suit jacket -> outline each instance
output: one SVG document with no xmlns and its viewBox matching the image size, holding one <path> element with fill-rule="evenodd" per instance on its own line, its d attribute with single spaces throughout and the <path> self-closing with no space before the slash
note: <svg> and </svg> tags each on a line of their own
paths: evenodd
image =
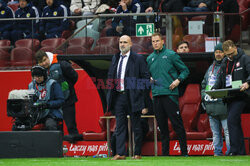
<svg viewBox="0 0 250 166">
<path fill-rule="evenodd" d="M 150 77 L 147 66 L 145 58 L 142 56 L 130 51 L 130 55 L 127 64 L 125 72 L 125 76 L 124 80 L 125 82 L 125 90 L 127 94 L 128 92 L 131 107 L 131 111 L 134 112 L 140 111 L 144 108 L 148 108 L 149 102 L 149 93 L 150 85 L 149 81 Z M 108 75 L 108 79 L 113 82 L 113 87 L 112 85 L 110 89 L 108 89 L 107 95 L 107 99 L 108 111 L 112 111 L 113 110 L 114 96 L 116 86 L 115 85 L 114 81 L 117 77 L 116 78 L 117 72 L 117 68 L 120 56 L 120 53 L 117 54 L 112 57 L 112 62 L 109 69 Z"/>
</svg>

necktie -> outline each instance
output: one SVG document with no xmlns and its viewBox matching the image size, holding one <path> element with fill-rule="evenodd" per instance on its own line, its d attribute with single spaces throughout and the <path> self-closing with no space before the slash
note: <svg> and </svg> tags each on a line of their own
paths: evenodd
<svg viewBox="0 0 250 166">
<path fill-rule="evenodd" d="M 121 59 L 118 67 L 117 78 L 119 80 L 118 85 L 119 85 L 117 89 L 117 90 L 121 90 L 121 74 L 122 68 L 123 60 L 126 56 L 127 55 L 123 56 L 121 54 Z"/>
</svg>

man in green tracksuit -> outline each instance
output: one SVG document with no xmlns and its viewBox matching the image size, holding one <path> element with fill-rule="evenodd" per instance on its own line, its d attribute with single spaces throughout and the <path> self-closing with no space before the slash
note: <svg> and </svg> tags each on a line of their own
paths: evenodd
<svg viewBox="0 0 250 166">
<path fill-rule="evenodd" d="M 162 155 L 167 156 L 169 155 L 169 141 L 168 118 L 169 118 L 172 124 L 173 128 L 177 135 L 180 143 L 181 151 L 183 156 L 187 156 L 187 150 L 186 135 L 182 119 L 180 113 L 178 101 L 178 85 L 189 75 L 189 70 L 181 60 L 180 56 L 178 54 L 171 50 L 166 49 L 164 45 L 164 41 L 161 34 L 157 33 L 152 35 L 152 43 L 154 51 L 147 59 L 148 67 L 151 74 L 152 88 L 153 102 L 154 110 L 161 134 L 162 148 Z"/>
</svg>

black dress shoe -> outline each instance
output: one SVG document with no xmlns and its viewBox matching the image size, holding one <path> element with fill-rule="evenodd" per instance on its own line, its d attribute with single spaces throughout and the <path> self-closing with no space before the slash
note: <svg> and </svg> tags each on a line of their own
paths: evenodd
<svg viewBox="0 0 250 166">
<path fill-rule="evenodd" d="M 65 135 L 63 138 L 64 141 L 67 141 L 72 143 L 78 141 L 82 141 L 83 139 L 83 135 L 81 134 L 68 134 L 70 135 Z"/>
<path fill-rule="evenodd" d="M 75 134 L 74 136 L 74 140 L 77 141 L 82 141 L 83 139 L 83 135 L 81 134 Z"/>
</svg>

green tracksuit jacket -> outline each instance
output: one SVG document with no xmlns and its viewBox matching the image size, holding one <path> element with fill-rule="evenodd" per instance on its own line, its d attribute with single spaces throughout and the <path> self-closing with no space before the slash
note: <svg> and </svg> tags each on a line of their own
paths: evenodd
<svg viewBox="0 0 250 166">
<path fill-rule="evenodd" d="M 147 57 L 147 61 L 149 70 L 154 81 L 154 83 L 152 86 L 152 95 L 155 96 L 164 95 L 168 95 L 177 96 L 178 94 L 178 88 L 173 89 L 175 90 L 170 90 L 169 87 L 174 80 L 178 79 L 182 81 L 189 75 L 189 71 L 185 64 L 183 62 L 178 54 L 172 50 L 166 49 L 163 45 L 163 49 L 159 51 L 155 51 Z"/>
</svg>

